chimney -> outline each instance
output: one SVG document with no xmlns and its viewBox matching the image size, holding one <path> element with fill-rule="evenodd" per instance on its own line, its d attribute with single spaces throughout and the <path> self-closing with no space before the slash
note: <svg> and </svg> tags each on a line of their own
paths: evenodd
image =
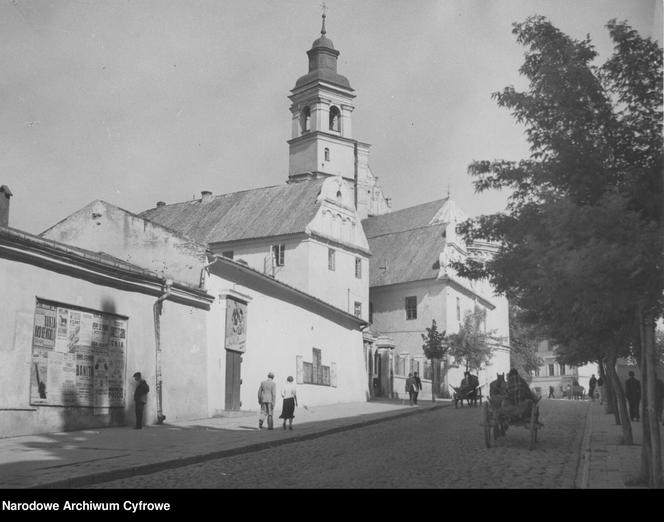
<svg viewBox="0 0 664 522">
<path fill-rule="evenodd" d="M 212 192 L 207 190 L 201 192 L 202 197 L 201 199 L 201 203 L 206 203 L 210 202 L 213 198 Z"/>
<path fill-rule="evenodd" d="M 156 204 L 156 206 L 157 208 L 165 206 L 167 204 L 163 201 L 158 201 Z"/>
<path fill-rule="evenodd" d="M 0 187 L 0 226 L 8 227 L 9 221 L 9 213 L 10 199 L 13 195 L 10 189 L 5 184 Z"/>
</svg>

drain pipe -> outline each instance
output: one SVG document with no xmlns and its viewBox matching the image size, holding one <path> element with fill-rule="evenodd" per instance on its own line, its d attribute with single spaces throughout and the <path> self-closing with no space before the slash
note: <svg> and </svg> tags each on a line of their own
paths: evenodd
<svg viewBox="0 0 664 522">
<path fill-rule="evenodd" d="M 169 297 L 173 280 L 167 278 L 164 283 L 164 292 L 156 301 L 153 306 L 154 323 L 155 333 L 155 344 L 156 348 L 155 352 L 156 374 L 157 408 L 157 424 L 163 424 L 166 417 L 163 413 L 162 377 L 161 366 L 160 324 L 160 317 L 162 310 L 162 303 Z"/>
</svg>

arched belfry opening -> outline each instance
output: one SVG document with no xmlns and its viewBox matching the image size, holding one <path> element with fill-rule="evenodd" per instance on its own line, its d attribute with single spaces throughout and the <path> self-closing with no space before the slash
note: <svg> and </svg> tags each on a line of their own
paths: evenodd
<svg viewBox="0 0 664 522">
<path fill-rule="evenodd" d="M 301 121 L 301 133 L 305 133 L 311 131 L 311 111 L 309 107 L 305 106 L 302 110 L 300 119 Z"/>
<path fill-rule="evenodd" d="M 340 127 L 340 122 L 341 116 L 339 108 L 335 106 L 331 106 L 329 112 L 329 129 L 336 132 L 340 132 L 341 128 Z"/>
</svg>

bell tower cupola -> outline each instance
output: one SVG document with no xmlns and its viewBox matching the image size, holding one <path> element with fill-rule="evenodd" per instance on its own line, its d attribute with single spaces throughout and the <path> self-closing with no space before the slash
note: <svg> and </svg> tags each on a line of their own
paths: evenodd
<svg viewBox="0 0 664 522">
<path fill-rule="evenodd" d="M 351 115 L 354 108 L 353 101 L 355 95 L 348 79 L 337 72 L 337 61 L 340 53 L 328 37 L 325 24 L 326 16 L 323 12 L 320 36 L 313 43 L 311 49 L 307 51 L 308 61 L 308 73 L 297 80 L 291 94 L 292 134 L 289 142 L 289 180 L 294 181 L 301 178 L 313 176 L 339 176 L 353 181 L 356 173 L 356 142 L 352 138 Z"/>
</svg>

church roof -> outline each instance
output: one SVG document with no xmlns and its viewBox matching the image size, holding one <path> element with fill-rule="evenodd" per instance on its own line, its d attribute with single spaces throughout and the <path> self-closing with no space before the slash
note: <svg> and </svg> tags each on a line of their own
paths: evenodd
<svg viewBox="0 0 664 522">
<path fill-rule="evenodd" d="M 368 218 L 362 222 L 366 237 L 370 238 L 386 234 L 391 234 L 410 230 L 420 227 L 428 226 L 441 209 L 446 201 L 446 198 L 434 201 L 381 215 Z"/>
<path fill-rule="evenodd" d="M 209 201 L 205 198 L 161 206 L 144 211 L 140 215 L 149 220 L 177 231 L 195 240 L 207 243 L 224 242 L 284 235 L 304 232 L 307 226 L 315 216 L 320 204 L 317 200 L 324 179 L 313 179 L 295 183 L 259 188 L 211 197 Z"/>
<path fill-rule="evenodd" d="M 436 278 L 439 272 L 439 255 L 445 243 L 443 238 L 448 222 L 457 222 L 466 218 L 450 197 L 365 219 L 362 223 L 372 254 L 370 261 L 370 287 L 380 286 Z"/>
<path fill-rule="evenodd" d="M 445 229 L 445 224 L 438 224 L 382 235 L 368 239 L 372 256 L 370 260 L 370 287 L 380 286 L 436 278 L 439 272 L 438 263 L 440 253 L 444 244 L 442 236 Z"/>
</svg>

